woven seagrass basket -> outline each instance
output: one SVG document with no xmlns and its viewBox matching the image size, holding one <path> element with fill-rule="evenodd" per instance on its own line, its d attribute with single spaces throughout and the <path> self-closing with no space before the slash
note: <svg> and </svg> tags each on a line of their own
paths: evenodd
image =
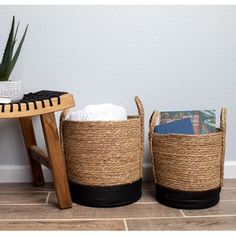
<svg viewBox="0 0 236 236">
<path fill-rule="evenodd" d="M 224 161 L 225 149 L 226 121 L 226 110 L 224 107 L 221 111 L 220 128 L 214 133 L 199 135 L 167 134 L 160 134 L 154 133 L 154 129 L 158 116 L 158 112 L 154 111 L 150 119 L 149 132 L 150 149 L 152 160 L 153 172 L 156 188 L 156 199 L 161 203 L 175 208 L 196 209 L 206 208 L 214 205 L 219 202 L 220 193 L 223 180 Z"/>
<path fill-rule="evenodd" d="M 73 202 L 88 206 L 101 207 L 108 207 L 124 205 L 137 201 L 141 197 L 142 177 L 142 167 L 144 152 L 144 109 L 141 101 L 137 96 L 135 99 L 139 115 L 135 116 L 128 116 L 128 119 L 124 121 L 77 121 L 65 120 L 67 111 L 63 111 L 60 118 L 60 131 L 62 144 L 64 151 L 70 190 Z"/>
</svg>

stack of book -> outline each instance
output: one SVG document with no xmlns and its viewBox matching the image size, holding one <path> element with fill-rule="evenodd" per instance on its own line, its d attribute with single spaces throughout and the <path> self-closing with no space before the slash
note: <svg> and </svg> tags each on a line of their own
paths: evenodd
<svg viewBox="0 0 236 236">
<path fill-rule="evenodd" d="M 215 110 L 195 110 L 193 111 L 174 111 L 160 112 L 160 124 L 155 127 L 154 132 L 162 134 L 168 134 L 172 133 L 183 134 L 206 134 L 213 133 L 216 131 L 215 116 Z"/>
</svg>

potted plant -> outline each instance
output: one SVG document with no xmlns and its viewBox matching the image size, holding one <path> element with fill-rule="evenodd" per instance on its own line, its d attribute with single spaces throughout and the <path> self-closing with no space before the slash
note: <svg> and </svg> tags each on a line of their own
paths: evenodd
<svg viewBox="0 0 236 236">
<path fill-rule="evenodd" d="M 24 94 L 23 92 L 23 88 L 22 83 L 19 79 L 19 81 L 12 81 L 9 79 L 12 71 L 13 70 L 18 58 L 28 29 L 28 25 L 27 25 L 21 40 L 14 54 L 14 47 L 16 43 L 16 38 L 19 26 L 19 21 L 18 23 L 15 31 L 15 18 L 13 15 L 12 23 L 10 31 L 8 38 L 0 65 L 0 103 L 5 101 L 3 100 L 5 99 L 10 100 L 7 102 L 16 102 L 22 99 Z"/>
</svg>

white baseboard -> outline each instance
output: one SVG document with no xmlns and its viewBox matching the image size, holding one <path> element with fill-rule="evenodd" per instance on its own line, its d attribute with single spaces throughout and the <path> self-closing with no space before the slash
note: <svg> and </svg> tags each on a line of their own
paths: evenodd
<svg viewBox="0 0 236 236">
<path fill-rule="evenodd" d="M 0 166 L 0 183 L 9 182 L 30 182 L 32 181 L 31 176 L 31 172 L 29 166 L 21 165 L 22 166 L 16 165 L 4 165 Z M 227 161 L 225 164 L 224 178 L 236 178 L 236 161 Z M 150 163 L 144 163 L 143 170 L 143 177 L 144 181 L 146 181 L 153 180 L 152 169 L 152 167 Z M 52 180 L 51 173 L 48 169 L 43 167 L 43 171 L 45 180 L 47 182 L 51 182 Z"/>
<path fill-rule="evenodd" d="M 225 161 L 224 174 L 224 178 L 230 178 L 228 179 L 232 178 L 236 178 L 236 161 L 227 161 L 226 163 Z"/>
<path fill-rule="evenodd" d="M 30 166 L 22 165 L 3 165 L 1 166 L 0 167 L 0 183 L 9 182 L 32 182 L 31 171 L 29 167 Z M 48 169 L 44 167 L 43 168 L 44 178 L 46 182 L 52 182 L 51 171 Z"/>
</svg>

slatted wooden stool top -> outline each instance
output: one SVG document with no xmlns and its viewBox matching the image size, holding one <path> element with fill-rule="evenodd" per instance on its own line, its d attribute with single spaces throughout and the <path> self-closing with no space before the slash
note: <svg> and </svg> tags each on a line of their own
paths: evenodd
<svg viewBox="0 0 236 236">
<path fill-rule="evenodd" d="M 31 116 L 35 116 L 63 110 L 69 108 L 73 107 L 75 105 L 74 102 L 73 95 L 65 92 L 51 91 L 43 90 L 38 92 L 26 94 L 21 101 L 13 103 L 7 104 L 0 104 L 0 118 L 17 118 Z"/>
</svg>

